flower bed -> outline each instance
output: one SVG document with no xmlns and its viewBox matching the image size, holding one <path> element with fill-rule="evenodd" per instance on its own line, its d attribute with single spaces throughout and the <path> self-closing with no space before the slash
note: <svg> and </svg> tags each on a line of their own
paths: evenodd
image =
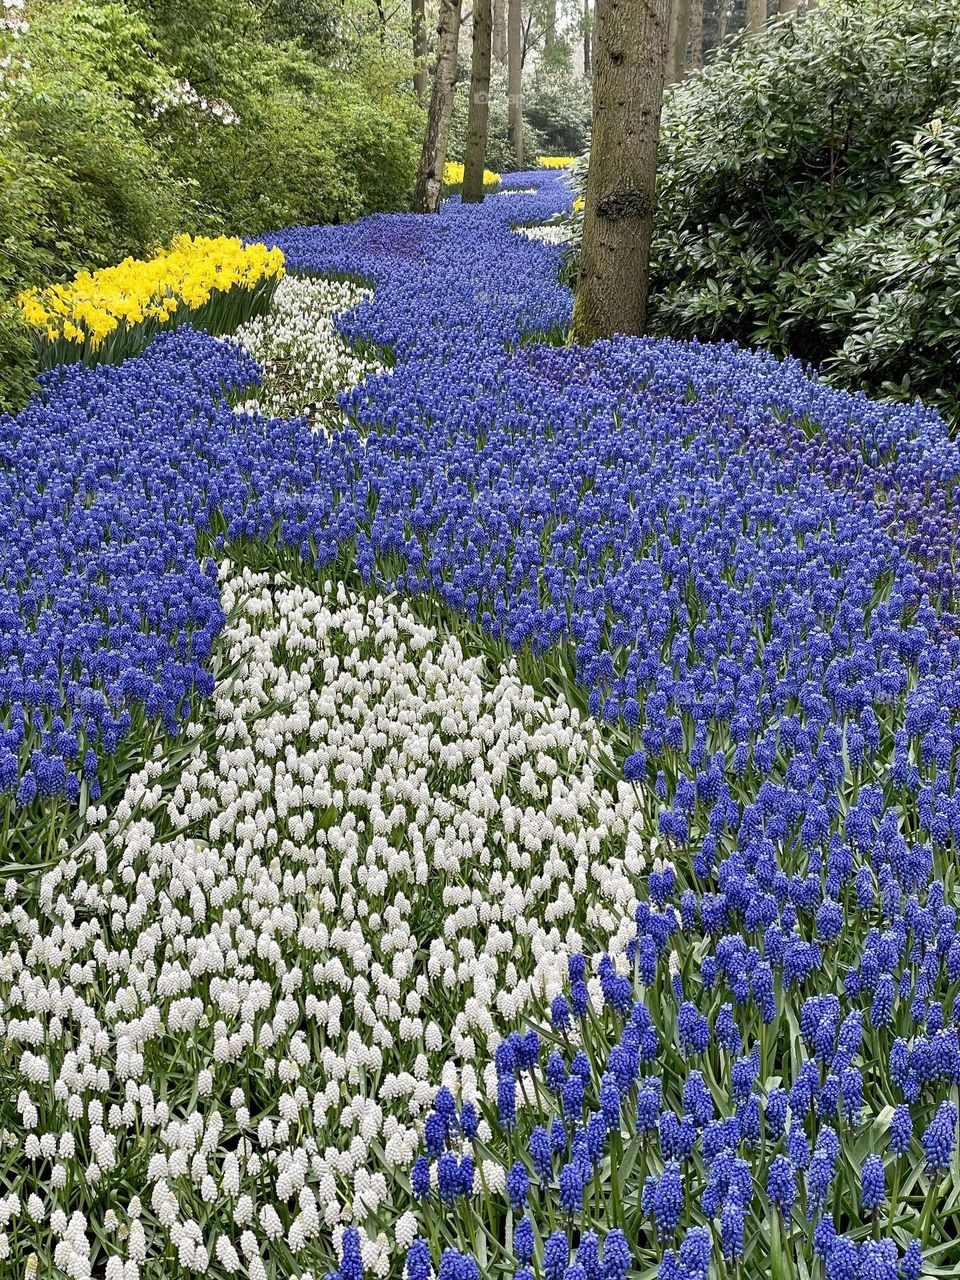
<svg viewBox="0 0 960 1280">
<path fill-rule="evenodd" d="M 128 258 L 116 266 L 78 274 L 71 283 L 27 291 L 19 297 L 21 311 L 38 348 L 43 368 L 81 359 L 89 363 L 120 360 L 143 349 L 158 332 L 187 322 L 216 334 L 232 333 L 244 321 L 265 312 L 284 269 L 281 254 L 225 236 L 214 239 L 183 235 L 166 250 L 145 261 Z"/>
<path fill-rule="evenodd" d="M 73 1275 L 389 1275 L 557 1280 L 720 1280 L 729 1273 L 799 1280 L 914 1280 L 958 1267 L 960 945 L 956 912 L 960 672 L 955 491 L 960 453 L 936 414 L 832 391 L 801 367 L 733 347 L 630 340 L 562 348 L 571 299 L 555 281 L 562 249 L 515 233 L 570 206 L 562 180 L 542 173 L 511 179 L 537 195 L 276 235 L 290 270 L 367 281 L 330 333 L 382 350 L 381 366 L 337 397 L 345 423 L 328 431 L 230 408 L 258 376 L 249 354 L 200 333 L 164 335 L 123 367 L 58 371 L 19 420 L 0 422 L 0 494 L 9 517 L 0 555 L 5 853 L 0 1068 L 16 1085 L 1 1097 L 4 1263 Z"/>
</svg>

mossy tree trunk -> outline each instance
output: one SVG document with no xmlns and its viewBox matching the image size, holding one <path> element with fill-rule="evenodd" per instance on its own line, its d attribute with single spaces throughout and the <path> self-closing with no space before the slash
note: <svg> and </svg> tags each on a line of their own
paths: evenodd
<svg viewBox="0 0 960 1280">
<path fill-rule="evenodd" d="M 508 126 L 516 170 L 522 170 L 524 166 L 523 116 L 522 105 L 522 29 L 521 0 L 508 0 Z"/>
<path fill-rule="evenodd" d="M 443 173 L 452 112 L 453 93 L 456 75 L 461 6 L 461 0 L 440 0 L 435 71 L 422 152 L 414 193 L 413 209 L 420 212 L 436 212 L 439 207 Z"/>
<path fill-rule="evenodd" d="M 504 67 L 507 63 L 507 38 L 506 15 L 506 0 L 493 0 L 492 57 L 500 65 Z"/>
<path fill-rule="evenodd" d="M 472 21 L 473 25 L 472 65 L 462 192 L 463 203 L 480 203 L 483 199 L 483 172 L 485 167 L 488 131 L 492 30 L 491 0 L 474 0 Z"/>
<path fill-rule="evenodd" d="M 639 334 L 644 333 L 649 275 L 649 256 L 656 197 L 656 163 L 662 101 L 669 50 L 670 0 L 602 0 L 596 11 L 592 144 L 585 195 L 583 241 L 573 317 L 573 339 L 583 344 L 616 333 Z"/>
<path fill-rule="evenodd" d="M 690 7 L 689 29 L 690 41 L 690 67 L 692 71 L 702 70 L 703 64 L 703 27 L 704 11 L 703 0 L 691 0 Z"/>
</svg>

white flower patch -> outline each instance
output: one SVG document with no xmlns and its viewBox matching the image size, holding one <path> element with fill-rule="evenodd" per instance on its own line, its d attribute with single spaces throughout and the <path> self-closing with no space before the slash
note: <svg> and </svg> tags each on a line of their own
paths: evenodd
<svg viewBox="0 0 960 1280">
<path fill-rule="evenodd" d="M 73 1277 L 90 1276 L 93 1240 L 110 1255 L 108 1275 L 128 1278 L 175 1255 L 175 1274 L 292 1274 L 330 1265 L 343 1223 L 363 1224 L 363 1250 L 379 1275 L 417 1229 L 394 1176 L 414 1158 L 417 1127 L 441 1082 L 463 1099 L 490 1096 L 489 1054 L 522 1014 L 560 991 L 570 949 L 601 947 L 624 953 L 648 850 L 637 839 L 644 820 L 636 791 L 623 781 L 612 795 L 600 781 L 609 763 L 598 725 L 523 684 L 512 659 L 490 675 L 486 658 L 466 655 L 459 640 L 419 622 L 407 605 L 330 586 L 318 593 L 246 569 L 223 577 L 225 678 L 211 701 L 213 724 L 191 729 L 192 748 L 172 778 L 160 749 L 131 780 L 119 805 L 88 810 L 89 834 L 27 893 L 0 908 L 0 1039 L 2 1067 L 20 1122 L 0 1143 L 0 1187 L 15 1180 L 19 1193 L 0 1200 L 0 1226 L 15 1243 L 14 1275 L 34 1252 Z"/>
<path fill-rule="evenodd" d="M 560 245 L 569 243 L 572 238 L 572 230 L 567 224 L 541 224 L 532 226 L 519 227 L 515 228 L 518 233 L 529 239 L 543 243 Z"/>
<path fill-rule="evenodd" d="M 253 319 L 239 328 L 232 338 L 259 363 L 264 379 L 256 397 L 236 407 L 237 411 L 287 418 L 307 411 L 319 428 L 325 419 L 339 420 L 341 416 L 335 395 L 342 388 L 355 385 L 371 374 L 384 372 L 383 365 L 356 352 L 337 331 L 334 318 L 372 296 L 371 291 L 349 282 L 287 275 L 279 283 L 268 314 Z"/>
</svg>

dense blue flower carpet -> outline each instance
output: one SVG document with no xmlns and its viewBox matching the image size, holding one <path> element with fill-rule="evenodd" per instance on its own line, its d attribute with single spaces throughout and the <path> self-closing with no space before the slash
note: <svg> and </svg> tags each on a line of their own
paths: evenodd
<svg viewBox="0 0 960 1280">
<path fill-rule="evenodd" d="M 956 919 L 960 634 L 954 495 L 960 454 L 936 414 L 831 390 L 798 365 L 730 347 L 621 339 L 584 349 L 561 345 L 572 302 L 556 279 L 561 249 L 515 232 L 569 206 L 562 180 L 540 173 L 471 209 L 449 200 L 438 217 L 379 216 L 348 227 L 292 229 L 275 236 L 292 274 L 354 278 L 365 287 L 292 284 L 283 306 L 356 301 L 330 330 L 341 416 L 268 418 L 255 399 L 264 333 L 233 343 L 181 328 L 119 366 L 55 369 L 18 419 L 0 419 L 0 779 L 4 848 L 0 869 L 0 1274 L 85 1277 L 397 1275 L 410 1279 L 695 1280 L 738 1274 L 807 1280 L 914 1280 L 960 1267 L 960 933 Z M 367 353 L 347 386 L 345 347 Z"/>
</svg>

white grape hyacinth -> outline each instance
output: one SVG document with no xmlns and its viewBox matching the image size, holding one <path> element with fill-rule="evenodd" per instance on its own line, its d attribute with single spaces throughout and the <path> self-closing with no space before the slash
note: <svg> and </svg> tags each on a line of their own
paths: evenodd
<svg viewBox="0 0 960 1280">
<path fill-rule="evenodd" d="M 236 407 L 236 412 L 275 417 L 291 417 L 307 412 L 316 431 L 343 422 L 335 394 L 342 388 L 356 385 L 369 375 L 386 372 L 382 364 L 355 351 L 336 329 L 336 317 L 372 297 L 371 291 L 348 281 L 287 275 L 279 283 L 267 314 L 248 321 L 230 338 L 252 356 L 261 367 L 263 382 L 256 395 Z"/>
<path fill-rule="evenodd" d="M 600 728 L 562 701 L 541 697 L 521 681 L 513 658 L 491 673 L 485 656 L 468 656 L 459 640 L 419 621 L 407 604 L 329 584 L 317 591 L 264 574 L 224 568 L 220 587 L 228 624 L 220 642 L 225 675 L 207 707 L 210 722 L 188 728 L 183 763 L 174 772 L 160 748 L 129 780 L 120 803 L 87 809 L 88 833 L 31 890 L 0 905 L 0 1055 L 20 1124 L 0 1142 L 0 1182 L 20 1189 L 0 1199 L 0 1222 L 18 1276 L 34 1253 L 75 1277 L 90 1275 L 90 1241 L 99 1238 L 114 1277 L 167 1274 L 320 1275 L 332 1261 L 333 1230 L 356 1222 L 378 1275 L 398 1265 L 416 1224 L 394 1178 L 416 1155 L 419 1126 L 441 1083 L 463 1100 L 496 1096 L 491 1052 L 524 1013 L 535 1015 L 561 990 L 570 951 L 608 949 L 623 962 L 648 849 L 641 840 L 641 800 L 631 783 L 601 784 L 611 766 Z"/>
</svg>

